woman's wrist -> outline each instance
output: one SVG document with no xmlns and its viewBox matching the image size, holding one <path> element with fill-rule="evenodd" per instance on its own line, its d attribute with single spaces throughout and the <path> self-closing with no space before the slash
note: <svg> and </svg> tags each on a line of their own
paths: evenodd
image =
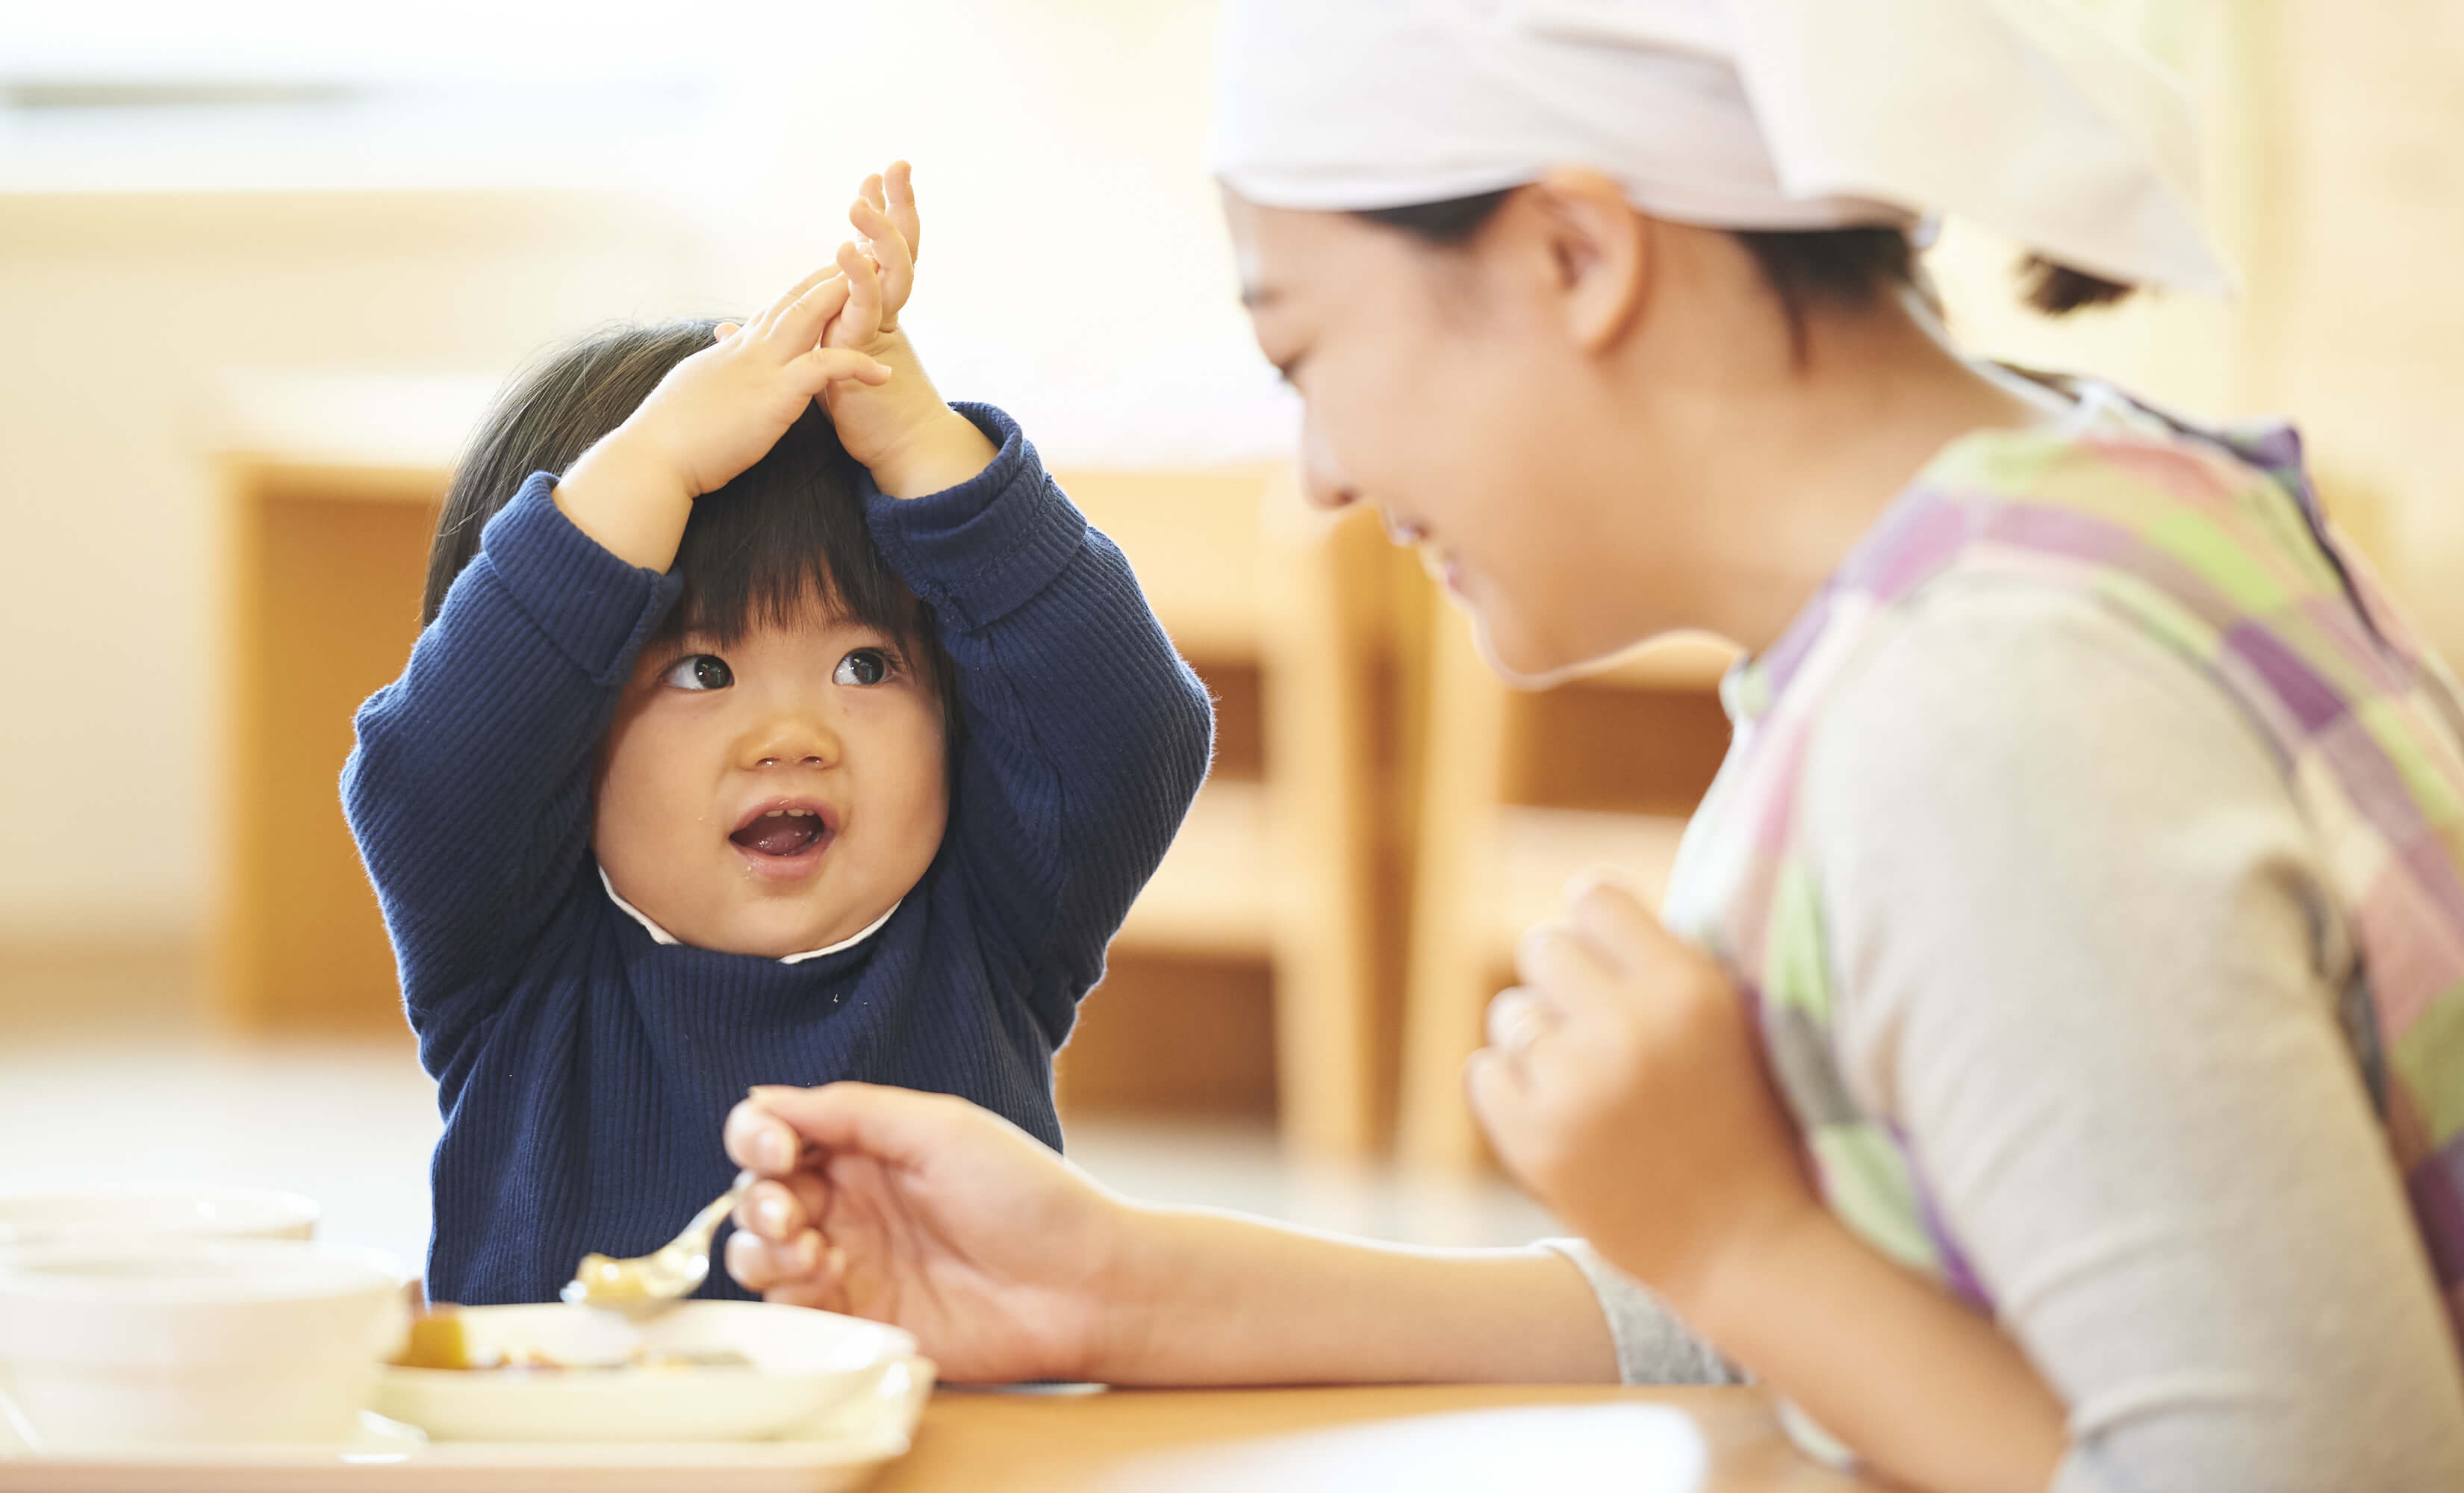
<svg viewBox="0 0 2464 1493">
<path fill-rule="evenodd" d="M 1177 1252 L 1162 1211 L 1115 1197 L 1109 1198 L 1096 1261 L 1087 1286 L 1092 1306 L 1082 1364 L 1077 1367 L 1078 1377 L 1096 1382 L 1128 1384 L 1151 1382 L 1155 1317 L 1169 1309 L 1169 1284 L 1178 1272 L 1168 1259 Z"/>
<path fill-rule="evenodd" d="M 1549 1249 L 1432 1250 L 1343 1238 L 1206 1209 L 1148 1207 L 1125 1202 L 1108 1236 L 1109 1255 L 1094 1278 L 1098 1300 L 1084 1373 L 1107 1383 L 1157 1385 L 1450 1381 L 1616 1382 L 1617 1355 L 1605 1316 L 1589 1284 L 1575 1264 Z"/>
<path fill-rule="evenodd" d="M 1759 1321 L 1768 1308 L 1771 1282 L 1793 1278 L 1793 1263 L 1839 1241 L 1819 1237 L 1837 1231 L 1848 1242 L 1843 1223 L 1816 1199 L 1806 1197 L 1775 1199 L 1694 1256 L 1645 1278 L 1681 1317 L 1716 1343 L 1752 1336 L 1740 1315 Z"/>
</svg>

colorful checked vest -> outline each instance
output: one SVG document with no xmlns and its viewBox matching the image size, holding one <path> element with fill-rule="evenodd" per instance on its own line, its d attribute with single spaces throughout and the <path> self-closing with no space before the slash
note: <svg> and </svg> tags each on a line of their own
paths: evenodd
<svg viewBox="0 0 2464 1493">
<path fill-rule="evenodd" d="M 1665 908 L 1671 926 L 1719 955 L 1753 1003 L 1771 1067 L 1830 1207 L 1872 1244 L 1986 1308 L 1991 1302 L 1931 1205 L 1926 1180 L 1888 1121 L 1860 1109 L 1839 1073 L 1832 1031 L 1835 993 L 1821 892 L 1809 867 L 1796 808 L 1807 739 L 1828 694 L 1911 600 L 1951 572 L 2084 595 L 2188 661 L 2232 700 L 2270 748 L 2321 846 L 2332 891 L 2353 928 L 2360 970 L 2341 1015 L 2458 1335 L 2464 1336 L 2464 710 L 2451 675 L 2327 531 L 2286 427 L 2203 433 L 2093 385 L 2081 385 L 2082 414 L 2059 430 L 1985 433 L 1957 441 L 1931 463 L 1775 646 L 1734 670 L 1723 686 L 1737 739 L 1681 851 Z"/>
</svg>

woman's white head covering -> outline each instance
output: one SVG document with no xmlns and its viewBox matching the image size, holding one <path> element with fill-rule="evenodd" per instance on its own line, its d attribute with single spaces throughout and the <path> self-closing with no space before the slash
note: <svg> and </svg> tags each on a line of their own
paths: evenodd
<svg viewBox="0 0 2464 1493">
<path fill-rule="evenodd" d="M 2126 282 L 2225 291 L 2231 279 L 2199 221 L 2196 133 L 2188 100 L 2172 78 L 2119 44 L 2067 0 L 1224 0 L 1210 167 L 1230 189 L 1263 206 L 1352 211 L 1440 201 L 1529 183 L 1555 165 L 1591 165 L 1613 176 L 1638 209 L 1674 221 L 1727 229 L 1814 230 L 1864 225 L 1909 226 L 1937 213 L 1966 219 L 2065 265 Z"/>
</svg>

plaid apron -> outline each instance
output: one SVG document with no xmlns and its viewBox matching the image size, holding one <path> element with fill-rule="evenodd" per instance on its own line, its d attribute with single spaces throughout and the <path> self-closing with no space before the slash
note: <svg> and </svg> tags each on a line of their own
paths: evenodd
<svg viewBox="0 0 2464 1493">
<path fill-rule="evenodd" d="M 2188 661 L 2234 702 L 2271 750 L 2321 847 L 2335 894 L 2354 929 L 2360 975 L 2345 993 L 2342 1017 L 2459 1339 L 2464 1339 L 2464 713 L 2453 677 L 2327 529 L 2301 467 L 2299 438 L 2286 427 L 2194 430 L 2097 385 L 2080 385 L 2091 418 L 2061 431 L 1996 432 L 1955 441 L 1919 476 L 1773 648 L 1735 669 L 1722 686 L 1737 738 L 1683 846 L 1665 905 L 1669 926 L 1711 951 L 1738 981 L 1755 1013 L 1771 1069 L 1829 1206 L 1865 1241 L 1987 1310 L 1993 1305 L 1941 1219 L 1903 1136 L 1854 1101 L 1835 1061 L 1833 977 L 1821 893 L 1808 865 L 1796 810 L 1806 742 L 1831 688 L 1885 629 L 1881 625 L 1938 579 L 1952 574 L 2082 593 Z"/>
</svg>

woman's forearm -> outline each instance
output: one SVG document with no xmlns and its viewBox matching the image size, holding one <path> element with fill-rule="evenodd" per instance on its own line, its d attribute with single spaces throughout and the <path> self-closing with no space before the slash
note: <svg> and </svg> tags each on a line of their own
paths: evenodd
<svg viewBox="0 0 2464 1493">
<path fill-rule="evenodd" d="M 1922 1489 L 2041 1493 L 2068 1445 L 2063 1406 L 2011 1339 L 1989 1320 L 1864 1243 L 1826 1210 L 1817 1207 L 1776 1228 L 1750 1252 L 1722 1260 L 1700 1281 L 1671 1293 L 1672 1304 L 1722 1350 L 1885 1474 Z"/>
<path fill-rule="evenodd" d="M 1121 1296 L 1098 1376 L 1116 1383 L 1172 1385 L 1434 1381 L 1613 1382 L 1618 1376 L 1614 1344 L 1595 1295 L 1574 1264 L 1546 1249 L 1439 1250 L 1369 1242 L 1208 1210 L 1140 1208 Z"/>
</svg>

